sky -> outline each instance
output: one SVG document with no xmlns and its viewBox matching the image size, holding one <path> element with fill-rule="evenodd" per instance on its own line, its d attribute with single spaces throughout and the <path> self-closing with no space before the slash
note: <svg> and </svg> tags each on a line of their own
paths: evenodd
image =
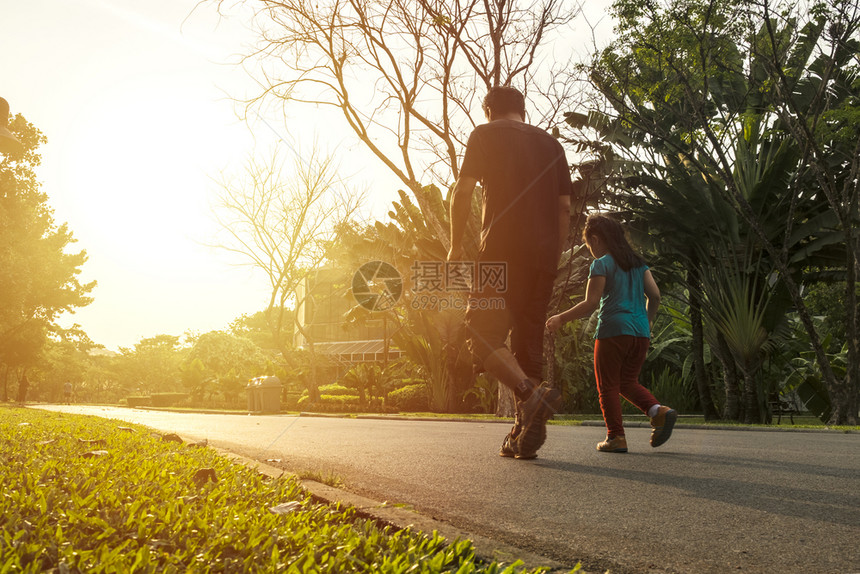
<svg viewBox="0 0 860 574">
<path fill-rule="evenodd" d="M 232 5 L 225 17 L 219 17 L 212 2 L 198 6 L 198 0 L 0 0 L 3 29 L 0 39 L 0 93 L 10 104 L 12 114 L 21 113 L 48 137 L 37 174 L 58 222 L 67 222 L 77 242 L 72 248 L 86 250 L 89 258 L 80 277 L 82 282 L 97 280 L 93 303 L 60 320 L 65 327 L 77 322 L 95 342 L 111 350 L 134 347 L 142 338 L 226 329 L 233 319 L 265 308 L 269 288 L 264 276 L 233 255 L 217 248 L 218 226 L 211 212 L 220 174 L 238 172 L 250 154 L 268 150 L 285 141 L 295 144 L 295 135 L 318 134 L 320 121 L 298 109 L 293 117 L 239 119 L 236 100 L 251 94 L 256 87 L 235 61 L 254 41 L 248 9 Z M 391 176 L 372 170 L 373 160 L 355 162 L 350 175 L 374 189 L 365 210 L 368 216 L 383 217 L 399 187 Z M 357 150 L 347 137 L 327 129 L 325 147 L 335 154 L 339 146 L 349 145 L 350 156 Z"/>
<path fill-rule="evenodd" d="M 31 0 L 20 2 L 3 1 L 3 32 L 0 36 L 0 95 L 10 102 L 11 114 L 21 113 L 48 137 L 37 173 L 59 223 L 67 221 L 77 241 L 73 249 L 85 249 L 89 257 L 81 277 L 82 281 L 98 280 L 93 303 L 60 321 L 65 327 L 78 322 L 94 341 L 112 350 L 132 346 L 146 336 L 225 329 L 234 318 L 265 308 L 268 289 L 266 278 L 229 253 L 209 246 L 218 240 L 218 227 L 212 216 L 213 195 L 218 192 L 219 173 L 239 171 L 249 155 L 303 130 L 295 117 L 292 130 L 282 130 L 283 121 L 264 118 L 251 126 L 237 118 L 240 107 L 231 99 L 246 96 L 253 87 L 245 71 L 231 63 L 254 41 L 243 14 L 237 12 L 220 19 L 211 3 L 195 8 L 198 0 Z M 376 198 L 379 205 L 397 198 L 393 188 L 389 198 Z"/>
</svg>

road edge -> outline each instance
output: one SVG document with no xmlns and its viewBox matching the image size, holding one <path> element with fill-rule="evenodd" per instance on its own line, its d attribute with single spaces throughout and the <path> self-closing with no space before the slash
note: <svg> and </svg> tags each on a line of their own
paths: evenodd
<svg viewBox="0 0 860 574">
<path fill-rule="evenodd" d="M 570 572 L 575 566 L 566 566 L 552 559 L 497 540 L 464 531 L 449 524 L 423 515 L 414 510 L 381 502 L 338 488 L 312 480 L 302 479 L 288 470 L 271 465 L 219 447 L 208 445 L 217 453 L 272 478 L 278 478 L 284 476 L 294 476 L 313 497 L 328 504 L 342 503 L 353 507 L 362 515 L 401 530 L 410 529 L 424 534 L 436 532 L 450 542 L 461 540 L 471 540 L 477 557 L 488 562 L 495 561 L 512 564 L 518 561 L 522 562 L 524 568 L 533 569 L 543 567 L 553 573 Z M 583 574 L 588 574 L 583 570 L 579 570 Z"/>
</svg>

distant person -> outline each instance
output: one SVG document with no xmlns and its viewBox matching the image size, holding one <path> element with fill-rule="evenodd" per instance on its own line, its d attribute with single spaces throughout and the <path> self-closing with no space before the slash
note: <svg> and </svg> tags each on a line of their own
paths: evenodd
<svg viewBox="0 0 860 574">
<path fill-rule="evenodd" d="M 71 404 L 72 399 L 73 387 L 71 382 L 67 381 L 64 385 L 64 401 L 66 405 Z"/>
<path fill-rule="evenodd" d="M 29 380 L 25 371 L 19 381 L 18 390 L 18 402 L 22 404 L 26 402 L 26 395 L 28 391 L 29 385 Z"/>
<path fill-rule="evenodd" d="M 477 126 L 469 137 L 460 173 L 451 198 L 451 244 L 447 259 L 454 263 L 462 258 L 462 241 L 471 210 L 474 187 L 480 181 L 482 189 L 482 212 L 481 235 L 475 280 L 465 321 L 471 349 L 479 370 L 486 369 L 513 391 L 517 401 L 517 414 L 513 428 L 503 441 L 499 455 L 524 459 L 534 458 L 546 437 L 546 422 L 554 413 L 560 401 L 560 393 L 542 382 L 544 325 L 561 252 L 569 230 L 571 182 L 569 168 L 563 148 L 549 133 L 525 122 L 525 101 L 522 93 L 511 87 L 493 87 L 486 94 L 483 107 L 488 123 Z M 481 285 L 481 268 L 494 265 L 502 266 L 504 284 Z M 500 300 L 505 303 L 500 306 L 493 303 Z M 510 335 L 511 347 L 506 346 Z"/>
<path fill-rule="evenodd" d="M 652 429 L 650 445 L 657 448 L 670 438 L 677 416 L 676 410 L 660 405 L 657 399 L 637 381 L 650 344 L 650 332 L 660 304 L 660 291 L 646 263 L 631 247 L 619 222 L 603 215 L 589 215 L 583 233 L 583 238 L 594 259 L 590 268 L 585 299 L 569 310 L 551 317 L 546 322 L 547 329 L 554 333 L 565 322 L 589 317 L 597 308 L 598 318 L 594 349 L 594 369 L 601 407 L 607 430 L 607 438 L 596 446 L 598 451 L 620 453 L 628 451 L 622 419 L 621 395 L 650 417 Z"/>
</svg>

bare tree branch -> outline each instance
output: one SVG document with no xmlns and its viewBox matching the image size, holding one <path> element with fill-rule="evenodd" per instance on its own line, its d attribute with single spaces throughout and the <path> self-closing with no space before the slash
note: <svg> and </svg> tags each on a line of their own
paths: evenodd
<svg viewBox="0 0 860 574">
<path fill-rule="evenodd" d="M 559 121 L 559 111 L 571 107 L 571 102 L 552 101 L 551 97 L 570 97 L 572 90 L 548 87 L 572 77 L 552 74 L 552 66 L 544 68 L 544 60 L 550 58 L 549 48 L 568 28 L 580 7 L 570 0 L 534 0 L 520 3 L 510 0 L 402 0 L 378 3 L 359 0 L 243 0 L 242 5 L 254 6 L 259 45 L 243 60 L 247 68 L 253 66 L 261 91 L 246 103 L 249 109 L 270 100 L 334 106 L 340 109 L 346 125 L 376 158 L 403 183 L 414 196 L 431 229 L 447 245 L 447 224 L 437 218 L 422 189 L 431 183 L 446 189 L 459 174 L 460 151 L 470 130 L 481 121 L 473 101 L 478 90 L 500 85 L 513 85 L 542 96 L 532 104 L 541 123 L 553 125 Z M 558 67 L 567 67 L 571 62 L 558 62 Z M 219 9 L 226 0 L 214 0 Z"/>
</svg>

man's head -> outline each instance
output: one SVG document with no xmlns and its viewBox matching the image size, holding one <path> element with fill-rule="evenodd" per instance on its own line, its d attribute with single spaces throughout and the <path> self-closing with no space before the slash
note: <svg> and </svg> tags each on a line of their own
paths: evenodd
<svg viewBox="0 0 860 574">
<path fill-rule="evenodd" d="M 523 93 L 514 88 L 502 86 L 491 88 L 485 97 L 483 104 L 483 110 L 488 120 L 500 119 L 508 116 L 517 115 L 523 121 L 525 121 L 525 105 Z"/>
</svg>

